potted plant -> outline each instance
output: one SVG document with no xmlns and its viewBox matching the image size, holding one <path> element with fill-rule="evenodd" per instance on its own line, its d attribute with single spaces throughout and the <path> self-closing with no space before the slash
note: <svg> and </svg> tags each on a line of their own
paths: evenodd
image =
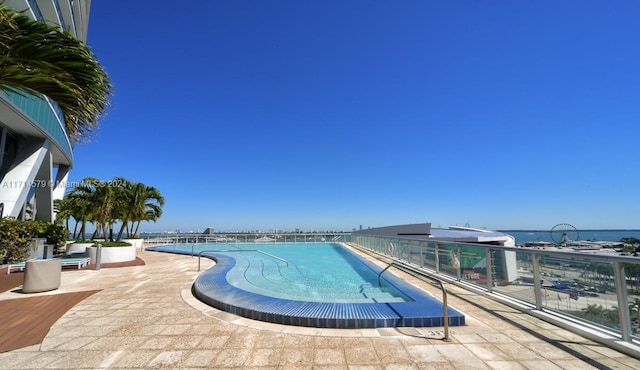
<svg viewBox="0 0 640 370">
<path fill-rule="evenodd" d="M 31 247 L 31 240 L 34 236 L 32 228 L 24 222 L 11 217 L 7 217 L 2 220 L 2 224 L 0 226 L 0 247 L 4 252 L 1 253 L 5 255 L 5 261 L 8 263 L 14 263 L 24 261 L 29 258 Z"/>
<path fill-rule="evenodd" d="M 91 260 L 91 263 L 96 263 L 98 244 L 101 246 L 101 263 L 110 263 L 131 261 L 136 259 L 136 247 L 130 243 L 124 242 L 94 242 L 91 246 L 87 247 L 87 252 Z"/>
</svg>

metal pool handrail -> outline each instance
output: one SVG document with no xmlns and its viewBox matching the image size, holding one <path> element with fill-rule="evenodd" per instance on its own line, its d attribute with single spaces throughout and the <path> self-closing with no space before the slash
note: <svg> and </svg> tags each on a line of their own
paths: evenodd
<svg viewBox="0 0 640 370">
<path fill-rule="evenodd" d="M 443 293 L 443 310 L 444 332 L 444 336 L 443 340 L 448 342 L 450 341 L 449 334 L 448 306 L 447 299 L 447 292 L 445 286 L 441 280 L 431 276 L 425 274 L 419 273 L 418 277 L 423 278 L 427 278 L 435 282 L 439 283 Z M 392 261 L 378 274 L 378 282 L 381 287 L 381 275 L 386 271 L 392 266 L 394 266 L 405 272 L 409 272 L 409 268 L 403 264 Z"/>
<path fill-rule="evenodd" d="M 239 249 L 235 249 L 231 250 L 204 250 L 199 252 L 198 257 L 198 271 L 200 271 L 201 267 L 201 257 L 203 253 L 212 252 L 257 252 L 275 259 L 285 263 L 285 264 L 288 268 L 288 261 L 279 257 L 273 255 L 262 251 L 261 250 L 251 249 L 243 249 L 237 250 Z"/>
</svg>

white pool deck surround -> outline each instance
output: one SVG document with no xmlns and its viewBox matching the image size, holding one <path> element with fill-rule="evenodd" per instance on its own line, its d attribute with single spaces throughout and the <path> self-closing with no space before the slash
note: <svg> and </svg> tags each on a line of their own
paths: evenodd
<svg viewBox="0 0 640 370">
<path fill-rule="evenodd" d="M 42 343 L 21 349 L 0 354 L 0 368 L 13 369 L 54 368 L 78 369 L 115 368 L 304 369 L 536 369 L 640 369 L 639 360 L 477 294 L 448 284 L 449 304 L 466 314 L 466 326 L 451 328 L 451 342 L 441 341 L 443 328 L 325 329 L 299 327 L 260 322 L 239 317 L 210 307 L 194 298 L 190 288 L 198 272 L 198 259 L 194 257 L 143 251 L 137 255 L 146 261 L 145 266 L 88 270 L 64 270 L 60 289 L 42 294 L 57 294 L 66 292 L 102 289 L 70 310 L 55 323 Z M 424 282 L 393 272 L 438 297 L 438 289 Z M 25 294 L 9 291 L 0 294 L 0 299 L 25 299 Z M 213 261 L 202 260 L 204 269 Z"/>
</svg>

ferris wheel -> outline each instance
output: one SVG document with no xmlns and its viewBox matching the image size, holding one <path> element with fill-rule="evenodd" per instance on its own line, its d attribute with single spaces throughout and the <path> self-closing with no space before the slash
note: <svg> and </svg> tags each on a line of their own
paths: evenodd
<svg viewBox="0 0 640 370">
<path fill-rule="evenodd" d="M 554 226 L 550 231 L 550 235 L 555 244 L 561 246 L 566 246 L 567 242 L 571 241 L 575 241 L 579 240 L 579 233 L 577 229 L 573 225 L 565 223 L 561 223 Z"/>
</svg>

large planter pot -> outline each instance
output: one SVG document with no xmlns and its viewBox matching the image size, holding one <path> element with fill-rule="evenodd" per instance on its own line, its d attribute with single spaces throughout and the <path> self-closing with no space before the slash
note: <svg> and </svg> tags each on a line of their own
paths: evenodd
<svg viewBox="0 0 640 370">
<path fill-rule="evenodd" d="M 141 249 L 142 249 L 143 245 L 144 239 L 122 239 L 122 241 L 130 243 L 130 244 L 136 248 Z"/>
<path fill-rule="evenodd" d="M 61 283 L 61 263 L 60 259 L 55 259 L 46 259 L 26 261 L 25 266 L 22 291 L 25 293 L 34 293 L 58 289 Z"/>
<path fill-rule="evenodd" d="M 66 253 L 86 253 L 87 248 L 92 246 L 94 244 L 91 242 L 86 243 L 76 242 L 72 242 L 74 243 L 67 244 L 66 247 Z"/>
<path fill-rule="evenodd" d="M 124 246 L 122 247 L 101 247 L 101 263 L 110 263 L 132 261 L 136 259 L 136 246 Z M 90 263 L 95 264 L 96 262 L 97 247 L 88 247 L 87 251 L 90 258 Z"/>
</svg>

